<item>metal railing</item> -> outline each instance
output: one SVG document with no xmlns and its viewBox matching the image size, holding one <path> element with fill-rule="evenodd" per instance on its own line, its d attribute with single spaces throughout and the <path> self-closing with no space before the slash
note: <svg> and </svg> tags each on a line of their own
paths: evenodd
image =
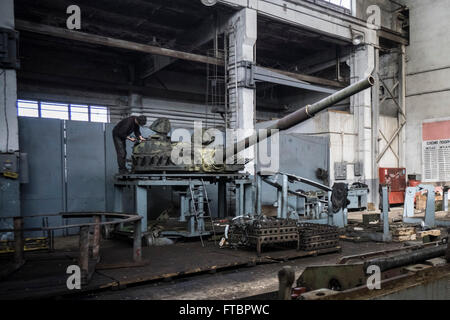
<svg viewBox="0 0 450 320">
<path fill-rule="evenodd" d="M 13 219 L 13 229 L 0 229 L 0 233 L 14 233 L 14 260 L 13 271 L 17 270 L 25 263 L 24 254 L 24 233 L 29 232 L 40 231 L 47 232 L 50 241 L 53 242 L 53 234 L 55 230 L 59 230 L 71 228 L 80 228 L 79 237 L 79 257 L 78 261 L 82 277 L 82 283 L 88 283 L 90 280 L 95 269 L 95 265 L 99 262 L 100 242 L 101 232 L 100 228 L 103 226 L 113 226 L 128 223 L 134 223 L 133 242 L 133 261 L 139 264 L 142 260 L 142 247 L 141 216 L 133 214 L 98 212 L 73 212 L 67 213 L 31 216 L 23 217 L 1 217 L 1 219 Z M 57 217 L 73 219 L 92 218 L 93 222 L 53 226 L 44 226 L 40 228 L 24 228 L 24 220 L 30 218 Z M 91 228 L 93 236 L 91 241 L 90 233 Z M 108 221 L 105 219 L 115 219 Z"/>
</svg>

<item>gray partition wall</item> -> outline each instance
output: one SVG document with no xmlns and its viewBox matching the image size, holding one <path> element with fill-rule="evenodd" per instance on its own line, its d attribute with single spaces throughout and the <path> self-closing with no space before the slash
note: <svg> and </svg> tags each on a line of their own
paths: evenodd
<svg viewBox="0 0 450 320">
<path fill-rule="evenodd" d="M 99 211 L 104 211 L 106 206 L 105 165 L 105 143 L 104 124 L 100 123 L 95 123 L 72 121 L 66 121 L 66 159 L 67 181 L 67 211 L 72 212 Z"/>
<path fill-rule="evenodd" d="M 107 201 L 114 202 L 107 196 L 112 187 L 111 182 L 116 169 L 113 165 L 107 166 L 105 124 L 97 123 L 38 118 L 30 118 L 20 117 L 19 122 L 19 131 L 21 152 L 27 153 L 29 178 L 27 183 L 21 184 L 21 210 L 22 216 L 53 214 L 64 212 L 75 212 L 108 211 Z M 37 227 L 42 225 L 42 218 L 25 219 L 26 227 Z M 75 222 L 67 220 L 63 221 L 57 217 L 50 217 L 48 225 L 53 226 Z M 42 234 L 34 232 L 33 236 L 39 236 Z M 61 235 L 60 231 L 55 235 Z"/>
<path fill-rule="evenodd" d="M 27 153 L 28 163 L 28 183 L 21 185 L 21 212 L 24 217 L 28 216 L 46 214 L 56 214 L 65 211 L 65 184 L 63 162 L 64 164 L 64 122 L 60 120 L 25 118 L 19 117 L 19 132 L 21 152 Z M 32 219 L 25 219 L 25 227 L 34 227 L 42 225 L 42 218 L 34 218 Z M 49 225 L 58 225 L 62 223 L 60 217 L 53 217 L 49 219 Z M 33 236 L 40 236 L 41 234 L 35 234 Z"/>
<path fill-rule="evenodd" d="M 279 171 L 292 174 L 322 183 L 324 183 L 316 177 L 316 172 L 318 168 L 329 170 L 329 137 L 324 137 L 310 136 L 294 133 L 286 133 L 282 132 L 279 136 L 280 150 L 289 150 L 289 152 L 280 153 L 279 164 Z M 263 205 L 271 205 L 277 201 L 277 196 L 276 189 L 263 182 L 262 195 Z M 307 191 L 317 189 L 303 184 L 298 184 L 298 188 Z M 291 206 L 295 206 L 295 199 L 290 196 L 289 203 Z"/>
</svg>

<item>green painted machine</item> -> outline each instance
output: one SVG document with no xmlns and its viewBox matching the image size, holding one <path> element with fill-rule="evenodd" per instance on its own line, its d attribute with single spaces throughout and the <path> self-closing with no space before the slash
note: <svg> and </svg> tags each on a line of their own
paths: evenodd
<svg viewBox="0 0 450 320">
<path fill-rule="evenodd" d="M 135 144 L 132 157 L 132 171 L 136 174 L 165 172 L 170 173 L 230 173 L 242 171 L 248 159 L 237 159 L 234 164 L 228 164 L 229 155 L 237 155 L 242 151 L 257 143 L 269 137 L 277 130 L 281 131 L 286 130 L 313 117 L 318 113 L 374 85 L 375 81 L 373 77 L 370 76 L 341 90 L 311 105 L 308 105 L 284 117 L 269 127 L 265 136 L 261 136 L 259 131 L 241 141 L 237 142 L 233 145 L 223 149 L 223 161 L 215 161 L 218 146 L 210 147 L 214 141 L 214 138 L 203 137 L 201 143 L 193 144 L 194 148 L 182 148 L 182 142 L 173 143 L 169 134 L 171 130 L 170 120 L 164 118 L 157 119 L 150 128 L 157 134 L 152 135 L 145 141 Z M 184 157 L 192 159 L 201 157 L 201 161 L 190 161 L 192 164 L 185 164 L 186 162 L 179 164 L 173 162 L 173 153 L 178 154 L 179 159 Z M 190 154 L 183 154 L 184 150 L 189 150 Z"/>
</svg>

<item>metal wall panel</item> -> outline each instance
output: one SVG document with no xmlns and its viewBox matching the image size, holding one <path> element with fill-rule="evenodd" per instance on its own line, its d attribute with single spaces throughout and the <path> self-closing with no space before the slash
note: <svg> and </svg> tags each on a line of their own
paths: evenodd
<svg viewBox="0 0 450 320">
<path fill-rule="evenodd" d="M 66 146 L 67 193 L 67 212 L 105 211 L 105 199 L 106 195 L 105 184 L 105 146 L 104 125 L 101 123 L 95 123 L 72 121 L 66 121 Z"/>
<path fill-rule="evenodd" d="M 293 133 L 289 134 L 284 133 L 280 133 L 280 167 L 279 171 L 292 174 L 322 183 L 316 176 L 316 169 L 321 168 L 329 171 L 329 139 L 324 137 L 317 137 L 307 136 L 300 134 Z M 276 189 L 263 182 L 262 195 L 263 205 L 270 205 L 277 201 L 277 196 Z M 304 184 L 297 184 L 298 187 L 306 191 L 316 189 Z M 288 203 L 292 206 L 295 206 L 295 199 L 291 196 Z M 283 152 L 283 150 L 289 150 L 289 152 Z"/>
<path fill-rule="evenodd" d="M 63 121 L 51 119 L 41 119 L 27 118 L 19 117 L 19 133 L 21 152 L 28 153 L 28 183 L 21 185 L 21 213 L 24 217 L 32 215 L 52 214 L 56 214 L 64 211 L 64 188 L 63 165 Z M 25 219 L 25 227 L 38 227 L 42 226 L 42 218 L 34 218 L 32 219 Z M 62 221 L 59 217 L 53 217 L 49 219 L 49 226 L 61 225 Z M 33 236 L 40 236 L 42 233 L 34 233 Z"/>
<path fill-rule="evenodd" d="M 118 168 L 116 158 L 116 154 L 114 145 L 112 137 L 112 131 L 114 127 L 114 124 L 105 124 L 105 148 L 104 152 L 105 156 L 105 199 L 106 203 L 105 204 L 106 211 L 114 212 L 114 175 L 118 173 Z"/>
</svg>

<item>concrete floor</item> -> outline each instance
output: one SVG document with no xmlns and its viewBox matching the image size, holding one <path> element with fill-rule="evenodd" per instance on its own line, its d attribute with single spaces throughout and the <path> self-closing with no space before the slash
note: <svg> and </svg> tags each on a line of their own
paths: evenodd
<svg viewBox="0 0 450 320">
<path fill-rule="evenodd" d="M 201 300 L 216 299 L 220 300 L 241 299 L 251 296 L 263 294 L 278 290 L 278 282 L 277 273 L 284 266 L 292 266 L 296 273 L 296 278 L 307 266 L 314 265 L 335 264 L 340 257 L 354 254 L 400 248 L 404 244 L 394 243 L 387 244 L 377 243 L 354 243 L 341 241 L 342 253 L 331 254 L 315 257 L 303 258 L 291 261 L 265 265 L 261 265 L 229 271 L 225 271 L 212 274 L 204 274 L 169 282 L 165 282 L 132 287 L 119 291 L 106 291 L 81 297 L 81 299 L 94 300 L 107 300 L 111 299 L 132 300 L 158 300 L 175 299 L 183 300 L 188 299 Z"/>
</svg>

